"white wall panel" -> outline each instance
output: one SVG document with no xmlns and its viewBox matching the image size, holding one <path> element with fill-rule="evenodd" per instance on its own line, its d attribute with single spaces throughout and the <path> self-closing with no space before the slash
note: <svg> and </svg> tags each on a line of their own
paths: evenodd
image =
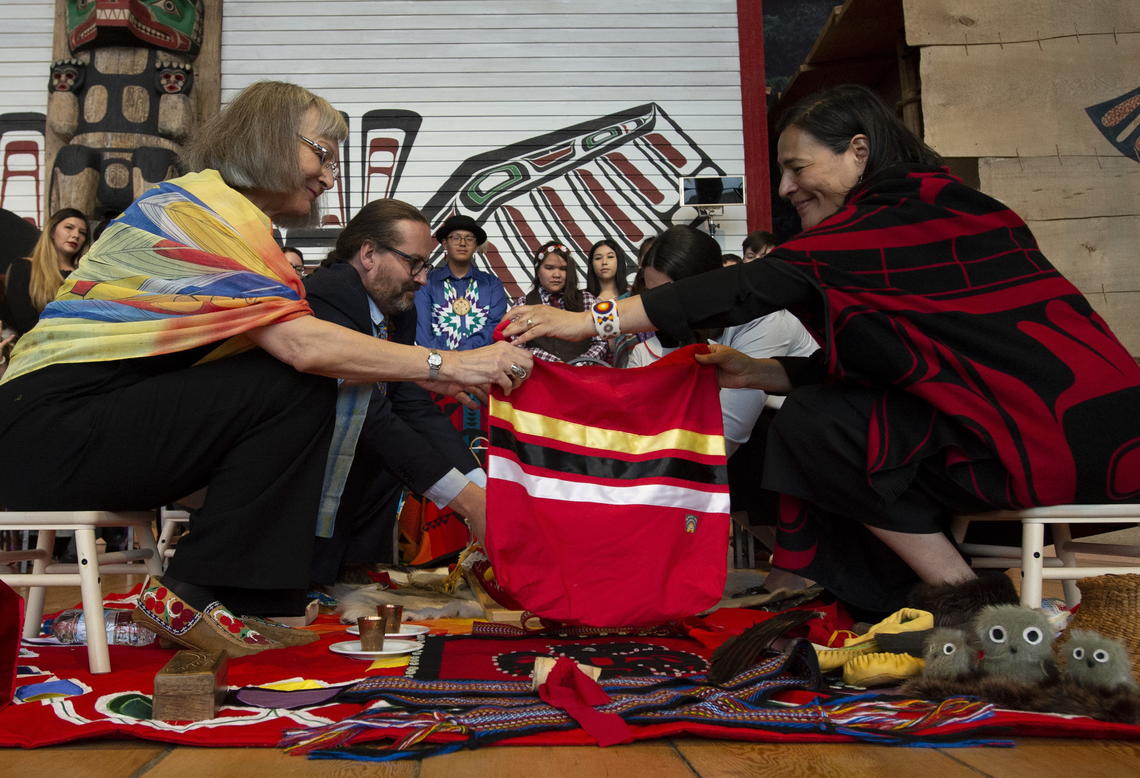
<svg viewBox="0 0 1140 778">
<path fill-rule="evenodd" d="M 552 237 L 581 247 L 605 235 L 621 239 L 631 250 L 642 238 L 674 223 L 689 223 L 697 214 L 690 208 L 676 209 L 677 177 L 682 174 L 743 174 L 736 6 L 732 0 L 514 0 L 438 0 L 411 2 L 264 0 L 226 0 L 222 42 L 222 102 L 263 77 L 295 81 L 321 94 L 349 116 L 351 131 L 343 212 L 335 195 L 327 198 L 330 216 L 349 217 L 368 199 L 391 194 L 426 209 L 435 224 L 455 210 L 473 215 L 491 234 L 490 264 L 528 284 L 530 248 Z M 648 113 L 637 127 L 610 137 L 599 154 L 587 148 L 604 117 L 643 106 Z M 365 129 L 366 113 L 386 109 L 412 112 L 421 119 L 413 137 L 395 127 Z M 744 207 L 729 207 L 720 221 L 724 244 L 735 250 L 746 231 Z M 532 159 L 542 148 L 567 157 L 544 168 Z M 482 201 L 480 176 L 507 187 Z M 399 153 L 408 155 L 397 181 L 388 174 Z M 522 180 L 509 185 L 505 167 Z M 372 175 L 366 176 L 370 146 Z M 595 124 L 576 133 L 570 127 Z"/>
<path fill-rule="evenodd" d="M 224 7 L 221 72 L 223 104 L 249 83 L 266 78 L 291 80 L 319 92 L 350 117 L 346 178 L 328 200 L 328 214 L 343 222 L 368 199 L 391 194 L 430 209 L 436 223 L 455 209 L 473 215 L 491 231 L 495 263 L 520 279 L 529 272 L 528 246 L 553 237 L 581 245 L 618 231 L 628 246 L 672 223 L 688 223 L 696 213 L 675 207 L 678 174 L 743 173 L 737 22 L 733 0 L 497 0 L 418 0 L 410 1 L 330 0 L 227 0 Z M 0 0 L 0 113 L 45 112 L 54 20 L 51 0 Z M 464 198 L 481 174 L 512 161 L 526 178 L 525 184 L 480 204 Z M 589 127 L 571 138 L 573 125 L 602 125 L 602 118 L 644 106 L 649 118 L 630 133 L 624 130 L 591 151 Z M 419 129 L 412 137 L 393 125 L 365 130 L 366 113 L 394 109 L 418 115 Z M 13 177 L 4 205 L 23 215 L 38 215 L 32 178 Z M 721 220 L 723 242 L 734 248 L 745 232 L 743 207 L 729 207 Z M 571 156 L 543 169 L 531 159 L 541 146 L 572 148 Z M 1 141 L 38 139 L 41 189 L 43 195 L 42 138 L 33 133 L 6 133 Z M 387 172 L 401 152 L 407 157 L 397 181 Z"/>
<path fill-rule="evenodd" d="M 43 130 L 42 118 L 46 112 L 53 34 L 53 3 L 49 0 L 0 0 L 0 124 L 0 183 L 3 195 L 0 205 L 40 225 L 42 201 L 46 182 L 43 172 Z M 12 129 L 11 114 L 39 113 L 41 119 L 38 131 Z M 31 154 L 6 154 L 11 143 L 30 143 L 36 143 L 35 163 Z M 26 171 L 35 175 L 20 175 Z"/>
</svg>

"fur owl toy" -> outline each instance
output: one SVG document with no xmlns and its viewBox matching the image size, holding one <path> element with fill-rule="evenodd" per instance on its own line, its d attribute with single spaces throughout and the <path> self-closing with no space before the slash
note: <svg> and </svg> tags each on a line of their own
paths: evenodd
<svg viewBox="0 0 1140 778">
<path fill-rule="evenodd" d="M 965 678 L 977 673 L 977 651 L 969 645 L 966 633 L 960 629 L 950 628 L 938 628 L 933 630 L 926 640 L 924 654 L 925 667 L 923 673 L 928 680 L 953 680 Z"/>
<path fill-rule="evenodd" d="M 1108 691 L 1118 689 L 1137 690 L 1137 684 L 1131 672 L 1129 655 L 1124 645 L 1118 640 L 1104 636 L 1094 631 L 1073 629 L 1063 647 L 1064 667 L 1067 678 L 1087 689 Z"/>
<path fill-rule="evenodd" d="M 984 652 L 980 665 L 983 675 L 1023 684 L 1035 685 L 1055 681 L 1058 675 L 1052 652 L 1053 630 L 1046 616 L 1041 611 L 1010 605 L 998 605 L 985 607 L 975 618 L 975 632 Z"/>
</svg>

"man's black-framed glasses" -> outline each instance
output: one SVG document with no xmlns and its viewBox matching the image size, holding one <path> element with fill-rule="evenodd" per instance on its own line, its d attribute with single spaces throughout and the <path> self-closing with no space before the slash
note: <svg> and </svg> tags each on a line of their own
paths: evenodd
<svg viewBox="0 0 1140 778">
<path fill-rule="evenodd" d="M 382 244 L 377 244 L 379 248 L 397 255 L 409 263 L 410 274 L 413 278 L 418 275 L 428 267 L 428 260 L 420 258 L 414 257 L 398 249 Z"/>
</svg>

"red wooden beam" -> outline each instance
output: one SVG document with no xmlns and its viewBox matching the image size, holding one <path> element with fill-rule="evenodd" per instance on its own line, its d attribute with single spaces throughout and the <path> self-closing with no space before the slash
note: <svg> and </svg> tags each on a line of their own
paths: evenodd
<svg viewBox="0 0 1140 778">
<path fill-rule="evenodd" d="M 745 175 L 747 196 L 746 211 L 748 230 L 771 229 L 771 200 L 768 126 L 767 122 L 762 0 L 737 0 L 738 41 L 739 49 Z"/>
</svg>

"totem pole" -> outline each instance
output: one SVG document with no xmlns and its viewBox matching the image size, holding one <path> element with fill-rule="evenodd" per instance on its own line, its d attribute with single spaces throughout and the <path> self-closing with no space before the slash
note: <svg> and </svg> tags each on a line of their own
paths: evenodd
<svg viewBox="0 0 1140 778">
<path fill-rule="evenodd" d="M 124 210 L 146 188 L 179 173 L 178 150 L 194 126 L 196 112 L 191 93 L 194 83 L 193 61 L 202 44 L 204 0 L 66 0 L 66 44 L 72 56 L 52 64 L 47 127 L 64 143 L 55 156 L 49 180 L 48 214 L 62 207 L 75 207 L 96 221 Z"/>
</svg>

